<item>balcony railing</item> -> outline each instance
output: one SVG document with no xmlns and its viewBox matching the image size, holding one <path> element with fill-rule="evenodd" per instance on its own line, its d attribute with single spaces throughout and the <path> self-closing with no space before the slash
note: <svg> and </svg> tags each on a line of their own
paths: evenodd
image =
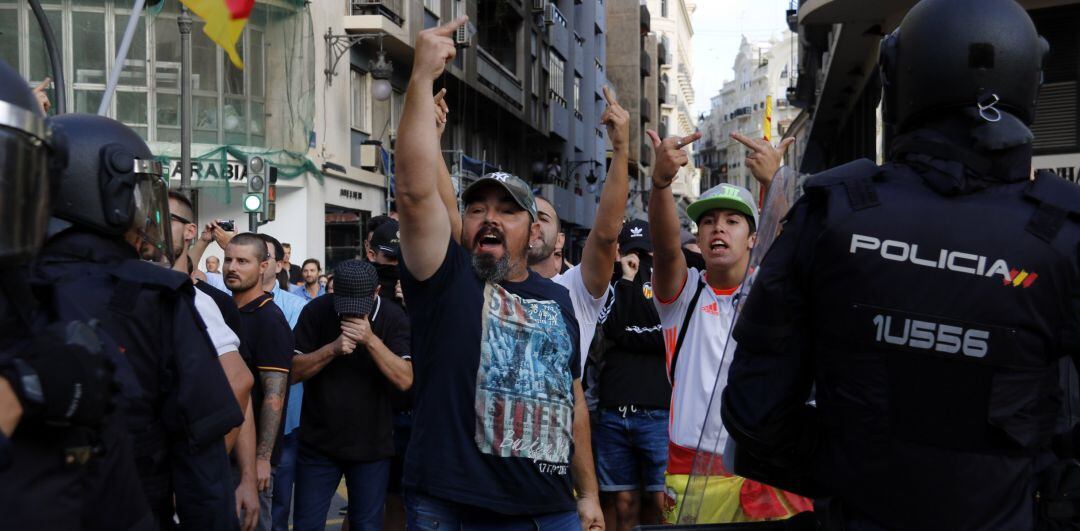
<svg viewBox="0 0 1080 531">
<path fill-rule="evenodd" d="M 482 48 L 477 47 L 477 71 L 481 82 L 517 109 L 523 108 L 522 95 L 522 86 L 521 81 L 493 58 Z"/>
<path fill-rule="evenodd" d="M 403 0 L 350 0 L 352 15 L 363 15 L 378 14 L 386 17 L 390 19 L 400 26 L 404 23 L 404 9 Z"/>
</svg>

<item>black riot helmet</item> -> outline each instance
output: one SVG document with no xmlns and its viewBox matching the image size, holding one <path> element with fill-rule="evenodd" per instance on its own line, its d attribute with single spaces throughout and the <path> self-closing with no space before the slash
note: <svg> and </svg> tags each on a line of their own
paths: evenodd
<svg viewBox="0 0 1080 531">
<path fill-rule="evenodd" d="M 1047 42 L 1039 36 L 1031 19 L 1024 9 L 1013 0 L 922 0 L 909 11 L 897 29 L 883 40 L 881 50 L 881 72 L 885 93 L 885 121 L 895 127 L 897 133 L 904 133 L 928 119 L 938 118 L 945 110 L 971 109 L 988 122 L 997 122 L 1005 111 L 1029 126 L 1034 120 L 1037 96 L 1043 77 L 1042 65 L 1049 49 Z"/>
<path fill-rule="evenodd" d="M 172 260 L 170 213 L 168 209 L 167 186 L 160 162 L 156 160 L 143 140 L 128 126 L 109 118 L 85 114 L 68 114 L 51 118 L 52 127 L 64 134 L 68 142 L 69 164 L 61 179 L 60 187 L 52 211 L 54 217 L 76 226 L 106 235 L 120 237 L 133 230 L 138 238 L 137 247 L 143 259 L 160 262 Z"/>
<path fill-rule="evenodd" d="M 0 265 L 14 265 L 26 260 L 38 250 L 45 235 L 49 212 L 50 177 L 54 177 L 63 166 L 64 154 L 59 136 L 54 136 L 47 126 L 35 96 L 30 88 L 17 72 L 0 60 Z"/>
</svg>

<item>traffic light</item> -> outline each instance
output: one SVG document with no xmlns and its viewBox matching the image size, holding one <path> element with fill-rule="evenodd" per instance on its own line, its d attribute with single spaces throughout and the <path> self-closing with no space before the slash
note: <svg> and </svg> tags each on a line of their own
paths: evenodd
<svg viewBox="0 0 1080 531">
<path fill-rule="evenodd" d="M 245 213 L 252 213 L 266 215 L 268 186 L 267 185 L 267 168 L 268 164 L 266 160 L 259 156 L 253 156 L 249 158 L 247 165 L 247 190 L 243 198 L 243 209 Z"/>
<path fill-rule="evenodd" d="M 260 221 L 264 223 L 276 220 L 276 191 L 278 176 L 278 168 L 270 164 L 267 170 L 267 188 L 265 213 L 260 217 Z"/>
</svg>

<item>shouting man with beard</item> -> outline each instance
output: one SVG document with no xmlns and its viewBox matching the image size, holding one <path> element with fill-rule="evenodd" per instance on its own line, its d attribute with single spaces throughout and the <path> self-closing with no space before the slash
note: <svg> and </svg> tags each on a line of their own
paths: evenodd
<svg viewBox="0 0 1080 531">
<path fill-rule="evenodd" d="M 451 35 L 468 20 L 462 16 L 451 23 L 419 33 L 399 136 L 397 205 L 401 223 L 402 285 L 411 322 L 415 376 L 414 430 L 406 457 L 404 483 L 409 529 L 457 529 L 479 522 L 502 529 L 525 527 L 544 530 L 604 529 L 592 461 L 588 415 L 580 383 L 578 327 L 567 290 L 528 269 L 526 254 L 530 243 L 541 237 L 535 202 L 527 183 L 507 173 L 487 174 L 465 190 L 460 244 L 455 238 L 447 216 L 453 208 L 440 191 L 440 148 L 435 113 L 434 82 L 457 53 Z"/>
</svg>

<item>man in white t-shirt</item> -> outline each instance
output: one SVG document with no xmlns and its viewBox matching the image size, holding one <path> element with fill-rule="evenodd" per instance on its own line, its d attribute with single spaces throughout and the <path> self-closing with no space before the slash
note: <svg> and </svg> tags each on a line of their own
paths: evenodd
<svg viewBox="0 0 1080 531">
<path fill-rule="evenodd" d="M 672 523 L 678 517 L 703 431 L 714 435 L 723 429 L 720 415 L 707 416 L 715 388 L 723 389 L 731 359 L 723 356 L 735 315 L 736 294 L 746 275 L 758 220 L 758 210 L 752 194 L 746 188 L 724 183 L 705 192 L 685 210 L 698 227 L 697 241 L 706 266 L 704 271 L 688 266 L 681 248 L 680 223 L 670 187 L 680 168 L 688 159 L 683 147 L 700 138 L 700 133 L 681 138 L 674 137 L 661 141 L 654 131 L 648 131 L 656 152 L 652 191 L 648 210 L 654 250 L 653 269 L 654 302 L 660 315 L 665 341 L 668 375 L 672 384 L 669 431 L 669 455 L 666 482 L 668 501 L 666 518 Z M 715 476 L 708 481 L 698 516 L 698 523 L 720 523 L 784 518 L 808 508 L 806 500 L 730 474 L 717 459 L 712 459 L 709 473 Z M 719 437 L 718 449 L 724 448 L 725 433 Z"/>
<path fill-rule="evenodd" d="M 562 272 L 563 260 L 556 252 L 561 226 L 560 220 L 553 204 L 545 198 L 538 196 L 536 203 L 542 238 L 532 242 L 528 257 L 530 268 L 545 278 L 549 278 L 566 288 L 569 292 L 579 327 L 581 351 L 587 353 L 595 333 L 598 317 L 610 285 L 613 268 L 618 258 L 617 253 L 618 238 L 621 231 L 629 187 L 628 176 L 629 113 L 621 107 L 608 87 L 603 88 L 608 105 L 600 119 L 607 129 L 613 151 L 612 161 L 600 196 L 593 227 L 586 240 L 580 264 Z M 580 361 L 583 369 L 587 356 L 583 354 Z"/>
</svg>

